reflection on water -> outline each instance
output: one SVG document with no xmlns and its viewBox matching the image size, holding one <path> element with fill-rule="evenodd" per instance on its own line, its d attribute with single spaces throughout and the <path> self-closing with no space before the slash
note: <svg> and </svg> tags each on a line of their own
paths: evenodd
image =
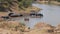
<svg viewBox="0 0 60 34">
<path fill-rule="evenodd" d="M 42 13 L 44 15 L 43 18 L 34 18 L 26 17 L 30 19 L 28 20 L 30 21 L 24 21 L 24 19 L 25 17 L 17 18 L 13 18 L 13 20 L 16 20 L 22 22 L 26 24 L 26 26 L 31 27 L 32 27 L 37 23 L 41 22 L 45 22 L 54 26 L 55 25 L 59 24 L 60 22 L 60 6 L 55 5 L 57 6 L 53 5 L 49 5 L 41 4 L 33 4 L 31 5 L 35 6 L 39 8 L 42 8 L 44 10 L 40 10 L 42 11 L 37 13 Z"/>
</svg>

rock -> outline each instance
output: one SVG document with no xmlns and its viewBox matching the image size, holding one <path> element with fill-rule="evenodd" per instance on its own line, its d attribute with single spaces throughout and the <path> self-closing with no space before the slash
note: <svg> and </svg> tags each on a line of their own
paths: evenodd
<svg viewBox="0 0 60 34">
<path fill-rule="evenodd" d="M 41 29 L 39 30 L 43 31 L 47 33 L 54 33 L 54 26 L 52 26 L 48 24 L 43 23 L 39 23 L 35 25 L 35 29 Z"/>
<path fill-rule="evenodd" d="M 37 23 L 35 26 L 35 28 L 41 28 L 45 26 L 47 24 L 43 23 Z"/>
<path fill-rule="evenodd" d="M 7 22 L 3 21 L 5 22 L 0 22 L 0 28 L 9 29 L 9 30 L 18 31 L 24 31 L 25 29 L 25 25 L 19 22 L 15 21 L 5 21 Z"/>
<path fill-rule="evenodd" d="M 26 27 L 24 31 L 25 32 L 29 32 L 30 31 L 29 27 Z"/>
<path fill-rule="evenodd" d="M 29 32 L 25 32 L 24 34 L 52 34 L 54 33 L 50 33 L 44 32 L 44 29 L 43 31 L 39 29 L 34 29 Z"/>
<path fill-rule="evenodd" d="M 50 24 L 42 23 L 37 23 L 33 29 L 28 32 L 24 32 L 24 34 L 54 34 L 54 26 L 48 25 Z"/>
<path fill-rule="evenodd" d="M 55 33 L 58 34 L 59 33 L 60 34 L 60 24 L 58 24 L 58 25 L 54 30 Z"/>
<path fill-rule="evenodd" d="M 0 27 L 0 34 L 24 34 L 20 31 L 14 31 L 6 29 L 1 29 Z"/>
<path fill-rule="evenodd" d="M 35 26 L 35 28 L 41 28 L 45 27 L 49 29 L 50 28 L 54 28 L 54 26 L 52 26 L 49 24 L 48 24 L 41 22 L 42 23 L 37 23 Z"/>
</svg>

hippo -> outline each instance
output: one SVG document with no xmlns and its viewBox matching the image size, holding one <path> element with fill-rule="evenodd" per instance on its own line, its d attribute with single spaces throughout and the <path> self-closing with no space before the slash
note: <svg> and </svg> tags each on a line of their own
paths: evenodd
<svg viewBox="0 0 60 34">
<path fill-rule="evenodd" d="M 10 16 L 14 14 L 15 13 L 9 13 L 8 16 Z"/>
<path fill-rule="evenodd" d="M 36 16 L 43 16 L 43 14 L 36 14 Z"/>
<path fill-rule="evenodd" d="M 24 15 L 20 14 L 9 13 L 8 15 L 11 17 L 22 17 Z"/>
<path fill-rule="evenodd" d="M 17 17 L 19 16 L 13 13 L 9 13 L 8 16 L 13 17 Z"/>
<path fill-rule="evenodd" d="M 9 19 L 9 16 L 1 16 L 1 18 L 8 19 Z"/>
<path fill-rule="evenodd" d="M 22 17 L 24 15 L 20 14 L 19 16 Z"/>
<path fill-rule="evenodd" d="M 43 14 L 36 14 L 36 17 L 43 17 Z"/>
<path fill-rule="evenodd" d="M 32 16 L 37 15 L 35 13 L 31 13 L 30 16 Z"/>
</svg>

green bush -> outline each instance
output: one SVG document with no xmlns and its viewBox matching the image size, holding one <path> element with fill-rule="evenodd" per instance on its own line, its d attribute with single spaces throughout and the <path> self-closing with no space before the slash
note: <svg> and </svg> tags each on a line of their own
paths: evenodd
<svg viewBox="0 0 60 34">
<path fill-rule="evenodd" d="M 12 10 L 10 9 L 11 8 L 11 6 L 14 6 L 16 3 L 18 6 L 17 7 L 19 7 L 20 9 L 23 9 L 22 7 L 27 8 L 32 5 L 32 0 L 16 0 L 15 2 L 14 0 L 0 0 L 1 3 L 3 3 L 1 6 L 3 6 L 4 8 L 10 8 L 6 10 L 9 10 L 9 9 Z M 4 2 L 6 2 L 4 3 Z M 6 4 L 5 4 L 6 3 Z"/>
<path fill-rule="evenodd" d="M 59 2 L 60 2 L 60 0 L 56 0 Z"/>
</svg>

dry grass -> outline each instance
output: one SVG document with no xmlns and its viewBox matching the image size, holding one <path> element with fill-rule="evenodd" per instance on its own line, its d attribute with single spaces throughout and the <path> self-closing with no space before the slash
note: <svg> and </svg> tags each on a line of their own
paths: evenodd
<svg viewBox="0 0 60 34">
<path fill-rule="evenodd" d="M 56 32 L 55 33 L 54 32 L 49 32 L 52 31 L 52 28 L 55 28 L 48 24 L 45 24 L 45 23 L 39 23 L 37 24 L 38 26 L 35 27 L 38 27 L 39 26 L 39 27 L 41 27 L 41 28 L 33 28 L 32 30 L 29 31 L 28 29 L 26 29 L 26 26 L 24 24 L 16 21 L 3 21 L 3 22 L 0 22 L 0 34 L 60 34 L 60 33 L 56 33 Z M 45 26 L 43 27 L 43 26 Z M 39 25 L 38 24 L 39 24 Z M 41 26 L 42 26 L 42 27 Z M 50 30 L 50 31 L 49 31 Z M 23 33 L 22 33 L 23 32 Z"/>
<path fill-rule="evenodd" d="M 28 14 L 33 10 L 36 12 L 40 11 L 41 9 L 33 6 L 32 7 L 24 8 L 24 10 L 20 10 L 20 13 L 28 13 Z"/>
<path fill-rule="evenodd" d="M 0 28 L 0 34 L 24 34 L 20 31 L 14 31 L 6 29 L 4 29 Z"/>
<path fill-rule="evenodd" d="M 0 16 L 7 16 L 8 14 L 8 12 L 0 12 Z"/>
<path fill-rule="evenodd" d="M 24 34 L 22 32 L 24 31 L 26 27 L 25 24 L 15 21 L 1 21 L 0 24 L 0 34 Z"/>
<path fill-rule="evenodd" d="M 17 30 L 22 31 L 24 31 L 25 27 L 25 25 L 15 21 L 7 21 L 9 22 L 5 21 L 4 22 L 0 22 L 0 28 L 12 30 L 17 31 Z"/>
</svg>

